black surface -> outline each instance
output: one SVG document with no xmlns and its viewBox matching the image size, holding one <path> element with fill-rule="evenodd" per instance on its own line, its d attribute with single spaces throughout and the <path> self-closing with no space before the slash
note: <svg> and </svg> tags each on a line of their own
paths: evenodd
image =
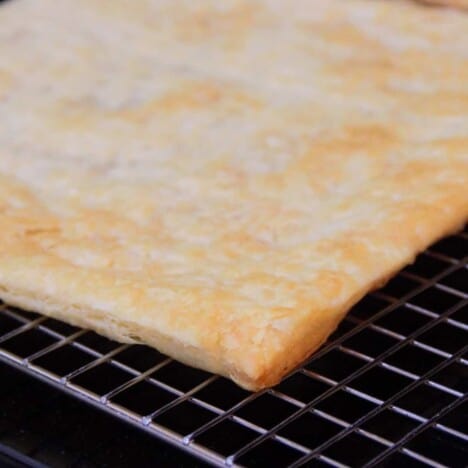
<svg viewBox="0 0 468 468">
<path fill-rule="evenodd" d="M 70 345 L 65 345 L 43 356 L 37 358 L 32 362 L 36 365 L 53 372 L 62 377 L 73 371 L 75 369 L 83 366 L 93 361 L 95 358 L 94 356 Z"/>
<path fill-rule="evenodd" d="M 111 401 L 138 414 L 146 416 L 158 410 L 167 404 L 175 400 L 176 396 L 166 390 L 147 381 L 143 381 L 117 394 Z"/>
<path fill-rule="evenodd" d="M 422 375 L 424 374 L 437 365 L 444 361 L 444 358 L 439 355 L 415 346 L 411 344 L 408 344 L 388 356 L 384 361 L 416 375 Z"/>
<path fill-rule="evenodd" d="M 243 401 L 250 394 L 238 386 L 231 381 L 223 378 L 219 378 L 206 386 L 194 394 L 194 397 L 203 401 L 209 402 L 211 405 L 223 410 L 227 410 Z"/>
<path fill-rule="evenodd" d="M 194 431 L 215 418 L 216 414 L 206 409 L 187 401 L 181 403 L 165 412 L 161 415 L 154 418 L 154 422 L 163 426 L 181 435 L 186 435 Z"/>
<path fill-rule="evenodd" d="M 462 441 L 458 438 L 450 434 L 439 431 L 433 428 L 428 428 L 409 443 L 408 448 L 412 449 L 438 462 L 451 467 L 466 467 L 468 459 L 468 444 Z"/>
<path fill-rule="evenodd" d="M 316 405 L 316 408 L 330 415 L 349 423 L 354 423 L 363 416 L 374 409 L 376 404 L 345 391 L 341 390 L 334 393 L 326 398 Z"/>
<path fill-rule="evenodd" d="M 23 333 L 14 336 L 2 343 L 2 348 L 23 358 L 30 356 L 40 350 L 56 342 L 54 338 L 38 329 L 32 329 L 26 331 Z"/>
<path fill-rule="evenodd" d="M 167 358 L 157 351 L 146 346 L 139 345 L 135 345 L 119 353 L 115 357 L 116 360 L 121 363 L 140 372 L 144 372 L 162 363 Z"/>
<path fill-rule="evenodd" d="M 318 380 L 312 379 L 302 373 L 297 372 L 278 385 L 277 389 L 286 396 L 291 397 L 301 402 L 306 403 L 314 400 L 330 389 L 331 385 Z"/>
<path fill-rule="evenodd" d="M 382 444 L 370 439 L 356 433 L 351 433 L 334 444 L 324 451 L 324 454 L 329 456 L 338 461 L 344 464 L 352 466 L 361 466 L 369 461 L 385 448 Z"/>
<path fill-rule="evenodd" d="M 368 420 L 362 425 L 362 429 L 366 430 L 392 442 L 398 442 L 400 439 L 419 426 L 419 422 L 404 415 L 388 410 L 384 410 Z"/>
<path fill-rule="evenodd" d="M 251 467 L 283 467 L 296 461 L 303 455 L 298 451 L 290 447 L 288 447 L 273 439 L 267 439 L 267 440 L 258 445 L 239 458 L 239 463 Z"/>
<path fill-rule="evenodd" d="M 228 456 L 234 453 L 248 443 L 252 442 L 256 438 L 258 434 L 254 431 L 248 428 L 238 425 L 229 419 L 221 422 L 202 434 L 202 435 L 194 440 L 200 444 L 218 452 L 225 456 Z"/>
<path fill-rule="evenodd" d="M 22 468 L 26 467 L 41 468 L 46 468 L 46 466 L 39 462 L 7 446 L 0 444 L 0 467 L 5 468 Z"/>
<path fill-rule="evenodd" d="M 306 365 L 306 368 L 328 378 L 339 382 L 359 370 L 366 364 L 366 361 L 342 352 L 338 350 L 332 350 L 319 358 L 312 358 L 311 364 Z"/>
<path fill-rule="evenodd" d="M 185 392 L 190 390 L 199 385 L 212 375 L 201 370 L 185 366 L 175 361 L 174 360 L 149 376 L 177 390 Z"/>
<path fill-rule="evenodd" d="M 41 466 L 61 467 L 68 466 L 92 467 L 103 466 L 122 467 L 177 466 L 182 467 L 207 466 L 202 462 L 117 419 L 7 365 L 0 363 L 0 467 Z"/>
<path fill-rule="evenodd" d="M 314 449 L 318 447 L 340 432 L 343 428 L 342 426 L 327 420 L 320 416 L 307 411 L 297 419 L 288 424 L 278 434 L 297 441 L 302 445 L 309 448 Z"/>
<path fill-rule="evenodd" d="M 109 363 L 103 363 L 83 373 L 71 380 L 73 384 L 78 385 L 91 391 L 97 395 L 104 395 L 113 389 L 125 383 L 134 377 L 132 374 Z"/>
<path fill-rule="evenodd" d="M 264 394 L 249 403 L 248 403 L 235 413 L 238 416 L 262 428 L 269 429 L 273 427 L 297 411 L 297 406 L 296 406 L 269 394 Z"/>
</svg>

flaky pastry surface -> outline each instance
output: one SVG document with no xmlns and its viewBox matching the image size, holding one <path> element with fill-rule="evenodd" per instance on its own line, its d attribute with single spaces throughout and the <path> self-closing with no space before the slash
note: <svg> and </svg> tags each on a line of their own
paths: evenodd
<svg viewBox="0 0 468 468">
<path fill-rule="evenodd" d="M 273 384 L 319 346 L 335 328 L 351 305 L 410 261 L 431 242 L 461 227 L 468 217 L 468 16 L 450 10 L 426 8 L 410 2 L 367 0 L 299 0 L 286 3 L 279 0 L 241 1 L 17 0 L 0 6 L 0 299 L 92 329 L 123 342 L 145 342 L 189 364 L 228 376 L 247 389 L 258 389 Z"/>
<path fill-rule="evenodd" d="M 468 0 L 416 0 L 418 1 L 425 4 L 433 6 L 444 7 L 457 8 L 463 11 L 463 10 L 468 11 Z"/>
</svg>

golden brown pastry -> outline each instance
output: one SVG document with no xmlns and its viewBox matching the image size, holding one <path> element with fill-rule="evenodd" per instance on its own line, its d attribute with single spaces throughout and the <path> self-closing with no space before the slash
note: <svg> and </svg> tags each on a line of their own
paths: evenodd
<svg viewBox="0 0 468 468">
<path fill-rule="evenodd" d="M 301 0 L 285 3 L 279 0 L 242 1 L 105 0 L 18 0 L 0 6 L 0 296 L 4 301 L 92 329 L 123 342 L 146 343 L 186 363 L 228 376 L 248 390 L 273 385 L 325 341 L 349 308 L 371 289 L 380 285 L 435 240 L 460 228 L 468 218 L 468 64 L 467 60 L 468 16 L 441 9 L 427 9 L 412 3 L 363 0 Z"/>
<path fill-rule="evenodd" d="M 468 10 L 468 0 L 416 0 L 422 3 L 425 3 L 429 5 L 447 7 L 457 8 L 463 10 Z"/>
</svg>

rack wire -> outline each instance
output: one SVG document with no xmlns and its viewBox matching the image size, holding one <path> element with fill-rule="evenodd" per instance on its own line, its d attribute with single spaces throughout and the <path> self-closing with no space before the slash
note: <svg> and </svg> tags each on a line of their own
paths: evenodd
<svg viewBox="0 0 468 468">
<path fill-rule="evenodd" d="M 273 389 L 251 394 L 223 378 L 185 366 L 147 347 L 123 345 L 58 321 L 0 303 L 0 360 L 135 425 L 151 436 L 166 441 L 216 466 L 373 466 L 465 466 L 468 459 L 466 422 L 468 378 L 468 234 L 467 230 L 434 245 L 381 289 L 370 294 L 354 307 L 322 349 Z"/>
</svg>

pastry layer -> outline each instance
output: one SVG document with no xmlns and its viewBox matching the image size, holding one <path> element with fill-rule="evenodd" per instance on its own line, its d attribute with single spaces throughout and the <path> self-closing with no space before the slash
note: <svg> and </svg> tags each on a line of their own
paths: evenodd
<svg viewBox="0 0 468 468">
<path fill-rule="evenodd" d="M 281 0 L 184 1 L 18 0 L 0 6 L 0 299 L 94 330 L 121 341 L 147 343 L 182 361 L 230 377 L 245 388 L 257 389 L 272 385 L 325 341 L 349 308 L 371 289 L 381 284 L 435 240 L 460 228 L 468 219 L 468 17 L 450 10 L 425 8 L 409 2 L 368 0 L 297 0 L 285 6 Z"/>
<path fill-rule="evenodd" d="M 462 10 L 468 10 L 468 0 L 417 0 L 423 3 L 425 3 L 429 5 L 447 7 L 458 8 Z"/>
</svg>

